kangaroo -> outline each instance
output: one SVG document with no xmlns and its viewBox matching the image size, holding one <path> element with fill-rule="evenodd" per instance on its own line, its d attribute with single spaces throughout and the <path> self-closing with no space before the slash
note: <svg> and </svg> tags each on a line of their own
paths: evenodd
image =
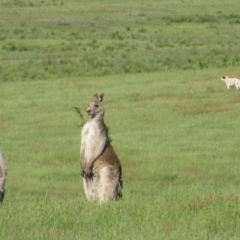
<svg viewBox="0 0 240 240">
<path fill-rule="evenodd" d="M 108 136 L 108 132 L 106 126 L 104 122 L 104 108 L 102 103 L 104 99 L 104 94 L 98 95 L 96 92 L 93 96 L 92 102 L 88 105 L 87 112 L 90 118 L 84 125 L 81 132 L 80 161 L 80 165 L 82 172 L 84 190 L 87 198 L 91 201 L 99 201 L 100 203 L 106 201 L 113 199 L 118 199 L 122 197 L 122 171 L 120 162 L 113 148 L 110 143 Z"/>
<path fill-rule="evenodd" d="M 5 192 L 5 185 L 7 174 L 7 170 L 4 160 L 3 156 L 0 150 L 0 204 L 2 203 L 4 198 Z"/>
</svg>

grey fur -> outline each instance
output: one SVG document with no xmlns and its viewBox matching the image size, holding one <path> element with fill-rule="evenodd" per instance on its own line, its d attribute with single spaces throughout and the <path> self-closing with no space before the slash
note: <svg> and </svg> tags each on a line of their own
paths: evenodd
<svg viewBox="0 0 240 240">
<path fill-rule="evenodd" d="M 0 151 L 0 204 L 2 203 L 4 198 L 5 192 L 5 187 L 7 176 L 7 169 L 1 150 Z"/>
</svg>

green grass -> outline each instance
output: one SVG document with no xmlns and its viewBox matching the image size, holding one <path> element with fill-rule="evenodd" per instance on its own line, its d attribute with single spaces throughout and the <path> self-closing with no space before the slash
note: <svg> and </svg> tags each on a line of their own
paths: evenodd
<svg viewBox="0 0 240 240">
<path fill-rule="evenodd" d="M 177 69 L 194 69 L 219 68 L 240 65 L 239 47 L 240 14 L 234 13 L 234 9 L 240 6 L 238 0 L 212 1 L 184 1 L 176 0 L 159 2 L 155 1 L 144 3 L 139 0 L 125 1 L 81 1 L 47 0 L 43 1 L 13 0 L 4 0 L 0 5 L 1 20 L 0 25 L 0 77 L 1 81 L 48 79 L 56 79 L 64 77 L 101 76 L 116 74 L 150 72 Z"/>
<path fill-rule="evenodd" d="M 0 3 L 0 146 L 6 159 L 8 174 L 6 198 L 0 208 L 0 238 L 5 240 L 20 239 L 175 239 L 191 240 L 200 239 L 240 239 L 239 166 L 239 125 L 240 93 L 235 89 L 228 90 L 221 80 L 222 74 L 240 78 L 239 63 L 239 15 L 234 11 L 239 5 L 238 1 L 186 1 L 116 1 L 49 1 L 5 0 Z M 106 94 L 105 107 L 106 111 L 105 118 L 113 145 L 122 163 L 124 184 L 122 200 L 101 205 L 88 202 L 84 194 L 79 164 L 80 128 L 82 120 L 75 108 L 80 109 L 85 122 L 87 118 L 85 110 L 94 92 Z"/>
<path fill-rule="evenodd" d="M 125 75 L 115 75 L 97 78 L 68 79 L 45 81 L 6 82 L 1 84 L 0 94 L 1 98 L 0 140 L 8 167 L 8 178 L 6 199 L 0 210 L 1 239 L 100 239 L 133 239 L 137 237 L 143 239 L 234 239 L 240 238 L 239 215 L 240 211 L 239 204 L 239 139 L 238 134 L 240 99 L 239 92 L 234 89 L 228 91 L 220 79 L 222 72 L 230 72 L 238 74 L 238 69 L 227 69 L 218 70 L 176 71 L 160 73 Z M 79 148 L 80 138 L 78 125 L 82 121 L 72 107 L 77 106 L 84 112 L 93 92 L 106 92 L 106 123 L 111 129 L 112 143 L 122 162 L 124 182 L 123 200 L 100 206 L 87 201 L 84 195 L 79 166 Z"/>
</svg>

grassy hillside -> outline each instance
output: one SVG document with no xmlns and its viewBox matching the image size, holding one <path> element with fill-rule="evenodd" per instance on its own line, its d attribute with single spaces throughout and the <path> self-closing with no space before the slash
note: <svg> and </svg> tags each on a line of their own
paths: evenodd
<svg viewBox="0 0 240 240">
<path fill-rule="evenodd" d="M 151 72 L 175 69 L 205 69 L 213 67 L 218 68 L 240 65 L 239 50 L 240 14 L 234 10 L 240 7 L 239 1 L 235 0 L 189 1 L 191 0 L 149 1 L 145 2 L 140 0 L 122 1 L 83 1 L 45 0 L 41 1 L 17 0 L 5 0 L 0 3 L 1 20 L 0 25 L 0 77 L 1 81 L 59 78 L 66 77 L 101 76 L 113 74 Z"/>
<path fill-rule="evenodd" d="M 0 80 L 0 143 L 8 168 L 8 176 L 6 198 L 0 209 L 0 239 L 8 240 L 17 239 L 168 239 L 199 239 L 236 240 L 240 238 L 239 169 L 239 126 L 240 92 L 235 89 L 228 90 L 221 80 L 222 75 L 240 77 L 238 57 L 239 41 L 239 16 L 235 11 L 240 4 L 236 1 L 174 1 L 120 1 L 29 1 L 9 1 L 0 2 Z M 79 107 L 87 120 L 85 110 L 94 92 L 105 92 L 105 121 L 110 130 L 113 145 L 122 163 L 124 185 L 123 200 L 101 205 L 88 202 L 84 194 L 79 166 L 80 126 L 82 122 L 73 107 Z"/>
</svg>

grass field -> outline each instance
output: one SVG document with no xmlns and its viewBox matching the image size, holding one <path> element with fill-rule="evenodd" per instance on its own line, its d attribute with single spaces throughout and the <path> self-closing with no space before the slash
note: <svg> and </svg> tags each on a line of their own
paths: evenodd
<svg viewBox="0 0 240 240">
<path fill-rule="evenodd" d="M 221 80 L 222 74 L 240 78 L 239 38 L 240 16 L 235 10 L 240 4 L 237 0 L 183 1 L 120 1 L 59 1 L 55 0 L 31 1 L 17 1 L 4 0 L 0 4 L 0 143 L 8 168 L 8 176 L 6 197 L 0 209 L 0 239 L 6 240 L 37 239 L 175 239 L 191 240 L 200 239 L 240 240 L 240 217 L 239 171 L 240 167 L 239 128 L 240 92 L 235 89 L 228 90 Z M 124 184 L 123 200 L 100 205 L 88 202 L 84 194 L 79 166 L 80 125 L 81 121 L 73 107 L 79 107 L 87 120 L 85 110 L 94 92 L 105 92 L 105 121 L 110 130 L 112 143 L 122 163 Z"/>
<path fill-rule="evenodd" d="M 89 1 L 71 0 L 67 1 L 51 0 L 34 1 L 26 0 L 3 0 L 0 4 L 0 48 L 1 52 L 0 67 L 1 81 L 56 79 L 66 77 L 101 76 L 116 74 L 152 72 L 176 69 L 197 69 L 220 68 L 240 65 L 239 49 L 240 13 L 233 11 L 240 6 L 239 0 L 224 0 L 220 2 L 216 0 L 204 0 L 200 2 L 195 0 L 174 0 L 149 1 L 145 3 L 139 0 L 123 1 L 98 0 Z"/>
</svg>

